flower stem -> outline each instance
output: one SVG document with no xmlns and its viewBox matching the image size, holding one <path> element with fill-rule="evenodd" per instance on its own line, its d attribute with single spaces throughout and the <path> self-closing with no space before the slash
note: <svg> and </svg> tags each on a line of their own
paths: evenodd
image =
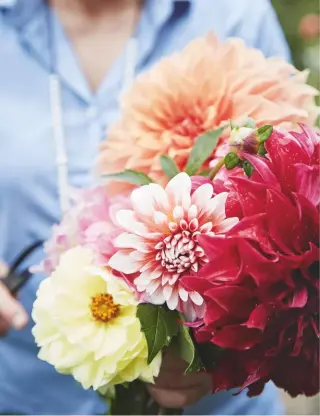
<svg viewBox="0 0 320 416">
<path fill-rule="evenodd" d="M 224 158 L 221 158 L 215 167 L 211 170 L 209 175 L 209 179 L 213 180 L 220 170 L 224 165 L 225 163 Z"/>
</svg>

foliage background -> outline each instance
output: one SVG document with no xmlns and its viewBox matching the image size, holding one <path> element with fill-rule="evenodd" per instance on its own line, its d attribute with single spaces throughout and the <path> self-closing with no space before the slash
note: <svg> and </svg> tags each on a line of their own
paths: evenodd
<svg viewBox="0 0 320 416">
<path fill-rule="evenodd" d="M 320 68 L 320 42 L 319 38 L 312 40 L 303 40 L 299 32 L 299 26 L 302 18 L 308 14 L 320 14 L 320 5 L 319 0 L 271 0 L 276 11 L 288 42 L 290 46 L 293 60 L 294 63 L 299 69 L 310 68 L 310 73 L 309 82 L 320 90 L 320 78 L 319 74 Z M 255 2 L 260 0 L 251 0 Z"/>
</svg>

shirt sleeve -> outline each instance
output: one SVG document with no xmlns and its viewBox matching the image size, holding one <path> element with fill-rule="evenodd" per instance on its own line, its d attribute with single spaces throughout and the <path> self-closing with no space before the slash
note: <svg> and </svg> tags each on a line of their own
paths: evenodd
<svg viewBox="0 0 320 416">
<path fill-rule="evenodd" d="M 291 63 L 291 55 L 289 47 L 286 40 L 282 29 L 275 11 L 272 6 L 269 0 L 261 2 L 264 6 L 259 14 L 257 31 L 256 46 L 268 57 L 275 56 L 282 57 Z"/>
</svg>

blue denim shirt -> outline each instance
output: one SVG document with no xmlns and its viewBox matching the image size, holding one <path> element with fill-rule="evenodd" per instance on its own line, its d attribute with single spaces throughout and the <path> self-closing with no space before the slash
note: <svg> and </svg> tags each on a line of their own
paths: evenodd
<svg viewBox="0 0 320 416">
<path fill-rule="evenodd" d="M 21 250 L 36 240 L 49 238 L 51 225 L 59 221 L 60 214 L 57 189 L 57 177 L 49 97 L 47 32 L 44 0 L 0 0 L 0 257 L 10 263 Z M 276 55 L 289 58 L 287 46 L 273 10 L 268 0 L 193 0 L 188 1 L 158 0 L 147 0 L 137 29 L 139 49 L 136 72 L 144 71 L 162 57 L 182 48 L 192 39 L 213 30 L 222 39 L 232 36 L 242 37 L 250 45 L 261 49 L 265 55 Z M 106 410 L 105 405 L 93 391 L 84 391 L 71 377 L 59 375 L 51 366 L 37 359 L 37 349 L 31 334 L 32 321 L 29 326 L 22 332 L 12 331 L 9 336 L 0 340 L 0 413 L 45 414 L 103 414 Z M 58 71 L 63 81 L 63 112 L 69 160 L 70 183 L 74 186 L 87 186 L 93 181 L 91 171 L 99 142 L 103 138 L 105 126 L 116 120 L 118 113 L 118 98 L 124 71 L 124 54 L 115 62 L 98 91 L 92 94 L 78 64 L 73 50 L 58 20 L 54 20 L 58 62 Z M 207 397 L 185 412 L 189 414 L 279 414 L 283 412 L 274 385 L 269 385 L 258 399 L 248 399 L 244 393 L 235 397 L 228 392 Z M 43 276 L 34 276 L 19 296 L 30 313 L 38 285 Z M 43 255 L 39 251 L 24 267 L 37 263 Z"/>
</svg>

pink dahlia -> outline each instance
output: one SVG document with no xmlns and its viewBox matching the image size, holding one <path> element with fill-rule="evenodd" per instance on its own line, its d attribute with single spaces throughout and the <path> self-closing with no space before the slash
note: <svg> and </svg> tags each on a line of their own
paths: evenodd
<svg viewBox="0 0 320 416">
<path fill-rule="evenodd" d="M 293 396 L 300 394 L 313 395 L 319 392 L 319 206 L 320 196 L 319 175 L 320 171 L 319 156 L 320 136 L 303 126 L 301 133 L 282 134 L 275 132 L 266 144 L 268 158 L 247 155 L 256 171 L 251 178 L 230 177 L 231 189 L 227 202 L 227 212 L 239 215 L 241 221 L 221 239 L 214 236 L 201 236 L 198 240 L 209 260 L 196 277 L 185 278 L 182 282 L 186 289 L 197 291 L 205 300 L 203 326 L 195 331 L 199 342 L 209 341 L 225 349 L 222 358 L 213 373 L 214 391 L 237 387 L 249 388 L 249 394 L 255 395 L 261 392 L 266 382 L 270 380 Z"/>
<path fill-rule="evenodd" d="M 145 301 L 155 304 L 162 304 L 166 303 L 171 310 L 177 309 L 185 313 L 188 318 L 192 320 L 203 315 L 203 298 L 195 290 L 187 291 L 180 283 L 181 277 L 185 275 L 196 275 L 208 260 L 198 242 L 199 236 L 204 235 L 209 236 L 222 235 L 229 230 L 238 222 L 238 218 L 226 218 L 225 211 L 227 192 L 214 196 L 212 183 L 201 184 L 196 190 L 192 189 L 192 179 L 185 173 L 180 173 L 170 181 L 164 189 L 158 184 L 147 185 L 133 191 L 131 195 L 132 209 L 118 211 L 116 217 L 118 222 L 125 231 L 116 238 L 114 243 L 118 250 L 111 259 L 109 264 L 114 270 L 126 274 L 135 275 L 134 282 L 137 289 L 144 297 Z"/>
<path fill-rule="evenodd" d="M 61 254 L 73 247 L 80 245 L 90 247 L 95 251 L 97 258 L 97 262 L 102 265 L 106 265 L 108 261 L 115 251 L 113 240 L 121 231 L 116 222 L 114 214 L 118 209 L 123 208 L 130 207 L 129 201 L 124 197 L 118 197 L 112 201 L 107 197 L 105 189 L 101 186 L 89 189 L 78 191 L 74 198 L 73 205 L 63 218 L 61 223 L 53 226 L 51 238 L 47 241 L 44 247 L 46 258 L 40 268 L 47 274 L 50 274 L 58 265 Z"/>
</svg>

